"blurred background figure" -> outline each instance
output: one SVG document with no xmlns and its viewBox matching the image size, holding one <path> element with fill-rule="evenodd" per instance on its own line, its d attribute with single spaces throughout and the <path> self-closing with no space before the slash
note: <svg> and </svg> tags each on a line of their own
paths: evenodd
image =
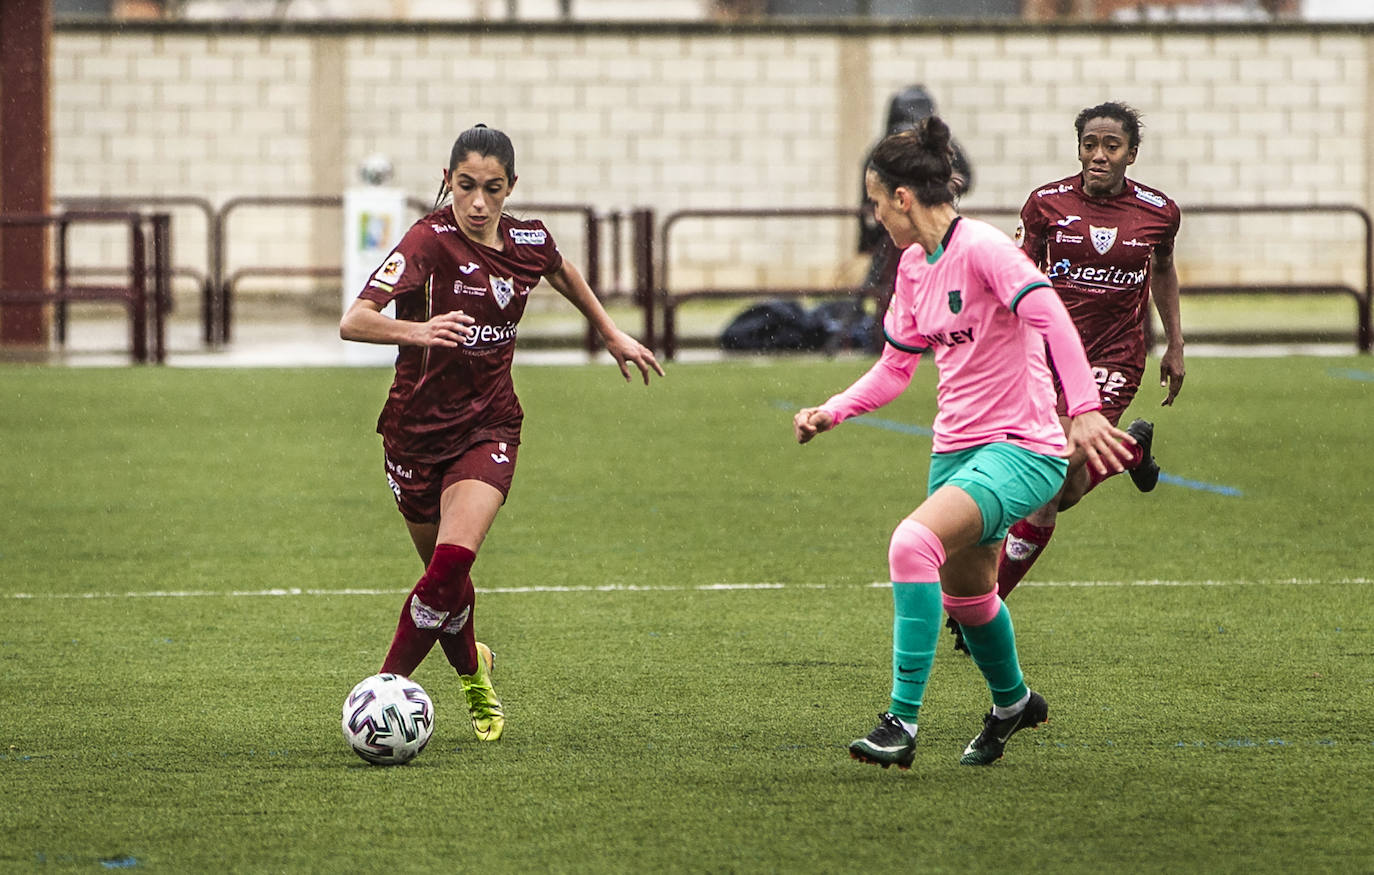
<svg viewBox="0 0 1374 875">
<path fill-rule="evenodd" d="M 876 351 L 882 347 L 881 318 L 892 295 L 900 252 L 886 231 L 873 215 L 872 205 L 868 201 L 861 176 L 860 204 L 862 209 L 859 231 L 858 253 L 869 256 L 868 271 L 861 285 L 867 295 L 877 303 L 871 347 Z M 885 126 L 879 139 L 904 130 L 913 129 L 923 120 L 937 113 L 935 99 L 923 84 L 911 84 L 890 98 Z M 951 181 L 956 199 L 972 189 L 974 176 L 972 166 L 960 144 L 952 140 L 954 176 Z"/>
</svg>

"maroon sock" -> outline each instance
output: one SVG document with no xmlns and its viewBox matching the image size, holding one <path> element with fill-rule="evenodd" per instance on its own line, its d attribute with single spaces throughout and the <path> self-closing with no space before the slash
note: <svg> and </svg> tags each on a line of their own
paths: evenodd
<svg viewBox="0 0 1374 875">
<path fill-rule="evenodd" d="M 460 675 L 471 675 L 477 673 L 478 663 L 474 624 L 475 604 L 475 590 L 471 577 L 467 576 L 461 588 L 458 602 L 459 606 L 441 630 L 438 640 L 449 662 Z"/>
<path fill-rule="evenodd" d="M 467 605 L 468 613 L 466 628 L 471 628 L 471 592 L 468 574 L 476 555 L 468 548 L 450 544 L 438 544 L 427 568 L 404 602 L 392 642 L 380 672 L 410 676 L 432 648 L 445 624 L 455 620 L 463 609 L 459 604 L 462 600 L 463 581 L 469 581 Z"/>
<path fill-rule="evenodd" d="M 1025 576 L 1048 544 L 1054 531 L 1054 525 L 1043 527 L 1033 525 L 1024 520 L 1020 520 L 1011 526 L 999 554 L 997 571 L 998 593 L 1004 599 Z"/>
<path fill-rule="evenodd" d="M 1109 470 L 1106 474 L 1098 473 L 1092 464 L 1087 464 L 1089 482 L 1084 494 L 1091 491 L 1101 483 L 1118 473 Z M 1130 470 L 1139 466 L 1144 460 L 1144 454 L 1141 446 L 1135 445 L 1130 447 L 1132 455 L 1130 461 L 1125 464 L 1125 470 Z"/>
</svg>

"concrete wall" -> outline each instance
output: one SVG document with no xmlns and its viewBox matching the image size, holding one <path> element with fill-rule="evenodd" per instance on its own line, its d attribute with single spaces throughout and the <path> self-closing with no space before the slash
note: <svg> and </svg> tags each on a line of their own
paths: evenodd
<svg viewBox="0 0 1374 875">
<path fill-rule="evenodd" d="M 1374 27 L 1040 27 L 624 25 L 620 26 L 186 26 L 60 26 L 54 38 L 54 189 L 55 195 L 194 194 L 218 203 L 238 195 L 336 193 L 353 182 L 356 165 L 374 151 L 391 156 L 397 184 L 428 202 L 457 132 L 478 121 L 507 130 L 517 145 L 518 201 L 588 202 L 601 210 L 651 205 L 662 215 L 687 207 L 854 206 L 861 160 L 882 126 L 888 95 L 911 82 L 926 83 L 976 166 L 977 185 L 964 210 L 1019 205 L 1034 186 L 1077 170 L 1072 122 L 1079 108 L 1109 99 L 1125 99 L 1145 113 L 1144 140 L 1134 176 L 1173 195 L 1186 208 L 1181 264 L 1187 282 L 1360 276 L 1361 225 L 1343 218 L 1189 220 L 1188 206 L 1224 203 L 1374 204 Z M 673 270 L 683 283 L 825 283 L 852 269 L 853 223 L 819 221 L 792 225 L 684 226 Z M 338 225 L 327 215 L 252 213 L 232 226 L 232 264 L 320 263 L 337 251 Z M 177 259 L 195 264 L 200 230 L 188 214 Z M 577 230 L 554 224 L 567 252 L 578 252 Z"/>
</svg>

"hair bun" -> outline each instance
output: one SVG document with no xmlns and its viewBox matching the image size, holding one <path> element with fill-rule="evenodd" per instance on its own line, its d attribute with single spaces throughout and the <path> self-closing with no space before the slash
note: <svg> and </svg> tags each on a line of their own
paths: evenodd
<svg viewBox="0 0 1374 875">
<path fill-rule="evenodd" d="M 893 193 L 900 185 L 909 188 L 921 204 L 928 206 L 951 202 L 958 194 L 967 189 L 967 179 L 962 177 L 956 182 L 952 180 L 953 172 L 952 136 L 948 125 L 937 116 L 930 116 L 918 123 L 915 128 L 888 135 L 873 148 L 866 166 L 875 172 L 887 190 Z"/>
<path fill-rule="evenodd" d="M 947 155 L 951 148 L 951 133 L 947 124 L 938 116 L 930 116 L 920 124 L 923 131 L 922 144 L 925 149 L 932 154 L 939 156 Z"/>
</svg>

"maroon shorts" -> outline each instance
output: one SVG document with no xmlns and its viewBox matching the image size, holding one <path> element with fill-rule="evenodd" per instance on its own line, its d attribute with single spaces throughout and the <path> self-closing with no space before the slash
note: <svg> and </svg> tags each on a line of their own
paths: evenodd
<svg viewBox="0 0 1374 875">
<path fill-rule="evenodd" d="M 444 490 L 455 483 L 465 480 L 476 480 L 492 485 L 507 497 L 512 483 L 516 463 L 518 444 L 506 442 L 485 441 L 473 445 L 454 458 L 438 464 L 398 463 L 384 456 L 387 481 L 395 496 L 399 511 L 408 521 L 416 523 L 438 523 L 440 516 L 441 497 Z"/>
<path fill-rule="evenodd" d="M 1119 364 L 1094 362 L 1090 368 L 1097 383 L 1099 395 L 1102 405 L 1101 412 L 1113 425 L 1117 425 L 1139 389 L 1142 374 L 1140 370 Z M 1067 416 L 1067 406 L 1062 390 L 1056 378 L 1056 389 L 1058 393 L 1056 408 L 1058 415 L 1062 417 Z"/>
<path fill-rule="evenodd" d="M 1093 376 L 1097 384 L 1102 407 L 1101 412 L 1113 425 L 1117 425 L 1139 389 L 1144 374 L 1145 356 L 1142 338 L 1133 334 L 1105 343 L 1093 345 L 1086 351 Z M 1056 373 L 1057 412 L 1062 417 L 1067 415 L 1065 398 Z"/>
</svg>

